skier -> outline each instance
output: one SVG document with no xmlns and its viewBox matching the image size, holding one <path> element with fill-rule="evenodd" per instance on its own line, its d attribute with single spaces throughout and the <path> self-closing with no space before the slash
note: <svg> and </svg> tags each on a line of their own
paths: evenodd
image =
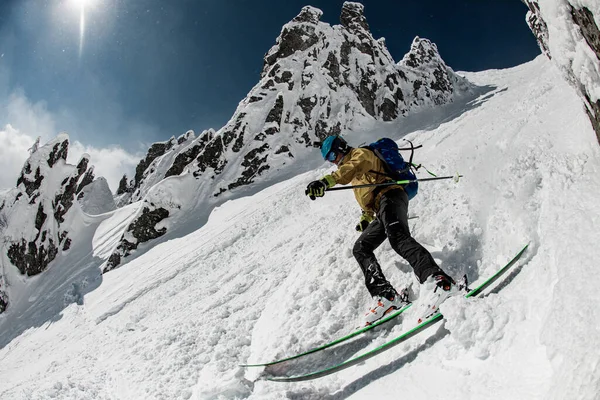
<svg viewBox="0 0 600 400">
<path fill-rule="evenodd" d="M 439 267 L 429 252 L 411 236 L 408 223 L 408 198 L 402 186 L 398 185 L 362 187 L 353 189 L 355 197 L 362 210 L 362 214 L 356 228 L 361 234 L 354 245 L 353 253 L 363 272 L 367 289 L 377 303 L 367 314 L 366 325 L 370 325 L 395 309 L 399 309 L 408 304 L 408 291 L 405 289 L 398 293 L 385 277 L 373 251 L 387 238 L 392 248 L 402 257 L 408 261 L 420 283 L 426 285 L 422 288 L 417 312 L 424 318 L 432 314 L 445 299 L 456 292 L 456 285 L 452 278 Z M 305 193 L 312 200 L 324 196 L 326 190 L 338 184 L 347 185 L 377 184 L 391 181 L 385 172 L 383 162 L 368 148 L 352 148 L 341 136 L 329 136 L 322 143 L 321 152 L 324 159 L 336 165 L 338 169 L 334 172 L 308 184 Z"/>
</svg>

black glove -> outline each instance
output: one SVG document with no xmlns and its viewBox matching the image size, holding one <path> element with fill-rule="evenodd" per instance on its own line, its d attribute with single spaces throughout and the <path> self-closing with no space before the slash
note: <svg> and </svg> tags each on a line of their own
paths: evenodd
<svg viewBox="0 0 600 400">
<path fill-rule="evenodd" d="M 327 184 L 321 180 L 317 180 L 319 181 L 313 181 L 308 184 L 304 194 L 308 195 L 311 200 L 315 200 L 317 196 L 318 197 L 323 197 L 325 193 L 325 189 L 327 188 Z"/>
<path fill-rule="evenodd" d="M 364 213 L 363 213 L 358 223 L 355 228 L 357 231 L 362 232 L 367 228 L 369 224 L 373 221 L 374 217 L 368 214 Z"/>
<path fill-rule="evenodd" d="M 310 197 L 311 200 L 315 200 L 317 196 L 318 197 L 323 197 L 325 193 L 325 190 L 331 187 L 335 186 L 336 183 L 334 178 L 330 175 L 326 175 L 321 179 L 317 181 L 313 181 L 308 184 L 306 189 L 305 194 Z"/>
</svg>

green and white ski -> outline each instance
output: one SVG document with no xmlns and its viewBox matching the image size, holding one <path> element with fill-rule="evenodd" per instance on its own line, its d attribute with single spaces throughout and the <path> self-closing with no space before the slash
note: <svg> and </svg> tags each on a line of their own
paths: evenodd
<svg viewBox="0 0 600 400">
<path fill-rule="evenodd" d="M 250 364 L 245 364 L 239 366 L 241 367 L 259 367 L 275 365 L 281 363 L 292 360 L 323 350 L 341 343 L 366 332 L 391 320 L 395 318 L 412 306 L 412 304 L 408 304 L 402 308 L 377 321 L 372 324 L 359 329 L 349 334 L 331 342 L 309 350 L 305 352 L 285 358 L 264 363 Z"/>
<path fill-rule="evenodd" d="M 341 363 L 325 369 L 307 374 L 288 377 L 267 377 L 266 379 L 270 381 L 283 382 L 296 382 L 314 379 L 334 373 L 363 362 L 407 340 L 429 327 L 434 325 L 443 319 L 441 313 L 438 312 L 433 315 L 421 323 L 397 337 L 374 349 Z M 481 284 L 467 293 L 465 296 L 467 298 L 476 296 L 480 294 L 493 283 L 518 261 L 527 249 L 529 245 L 528 243 L 516 256 L 489 278 Z M 319 350 L 315 349 L 311 351 L 303 354 L 303 355 L 312 353 Z M 344 340 L 339 339 L 333 343 L 337 344 Z M 289 359 L 301 357 L 300 355 L 288 358 Z M 321 348 L 330 347 L 331 344 Z M 360 333 L 356 333 L 352 336 L 355 336 Z"/>
</svg>

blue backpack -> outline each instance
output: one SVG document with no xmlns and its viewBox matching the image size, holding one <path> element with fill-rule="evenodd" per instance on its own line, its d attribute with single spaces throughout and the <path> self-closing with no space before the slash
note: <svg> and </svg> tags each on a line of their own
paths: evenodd
<svg viewBox="0 0 600 400">
<path fill-rule="evenodd" d="M 395 181 L 416 179 L 416 175 L 413 171 L 412 157 L 414 153 L 411 153 L 410 161 L 407 163 L 399 152 L 399 148 L 397 144 L 394 140 L 387 138 L 383 138 L 364 147 L 371 150 L 382 162 L 384 166 L 386 176 Z M 410 184 L 402 185 L 410 200 L 415 197 L 418 191 L 418 182 L 411 182 Z M 414 152 L 415 147 L 411 144 L 411 150 Z"/>
</svg>

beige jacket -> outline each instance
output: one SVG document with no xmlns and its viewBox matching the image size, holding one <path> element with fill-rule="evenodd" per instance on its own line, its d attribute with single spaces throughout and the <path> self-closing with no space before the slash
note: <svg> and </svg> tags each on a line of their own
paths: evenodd
<svg viewBox="0 0 600 400">
<path fill-rule="evenodd" d="M 354 148 L 342 158 L 338 165 L 338 170 L 331 174 L 337 184 L 347 185 L 348 184 L 355 185 L 384 183 L 391 179 L 381 174 L 385 174 L 385 170 L 382 162 L 371 150 L 363 148 Z M 353 189 L 356 199 L 364 213 L 374 217 L 379 207 L 379 200 L 382 194 L 392 189 L 403 188 L 399 185 L 381 186 L 376 186 Z M 378 175 L 371 170 L 380 173 Z"/>
</svg>

